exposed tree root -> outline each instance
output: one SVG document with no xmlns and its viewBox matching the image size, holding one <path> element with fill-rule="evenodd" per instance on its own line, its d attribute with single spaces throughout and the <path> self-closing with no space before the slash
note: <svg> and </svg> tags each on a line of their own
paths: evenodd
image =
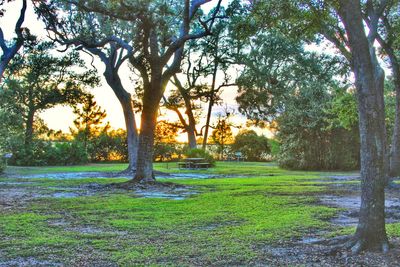
<svg viewBox="0 0 400 267">
<path fill-rule="evenodd" d="M 168 189 L 181 188 L 185 187 L 184 185 L 176 184 L 169 182 L 161 182 L 154 180 L 142 180 L 138 181 L 138 180 L 133 179 L 128 181 L 120 183 L 116 183 L 108 184 L 107 187 L 118 189 L 131 190 L 140 189 L 144 190 L 149 189 Z"/>
<path fill-rule="evenodd" d="M 120 172 L 115 173 L 114 176 L 116 177 L 121 176 L 134 177 L 136 173 L 136 169 L 134 169 L 128 168 Z M 169 176 L 172 174 L 168 173 L 159 171 L 153 171 L 154 173 L 154 175 L 161 176 Z"/>
<path fill-rule="evenodd" d="M 325 241 L 325 243 L 321 242 L 321 244 L 326 244 L 324 245 L 332 246 L 330 250 L 326 253 L 330 255 L 335 255 L 340 252 L 344 250 L 350 250 L 352 255 L 359 255 L 362 251 L 366 250 L 379 251 L 384 253 L 388 253 L 390 247 L 388 241 L 382 240 L 379 245 L 371 246 L 364 238 L 360 238 L 355 235 L 351 236 L 344 236 L 332 239 L 333 240 Z"/>
</svg>

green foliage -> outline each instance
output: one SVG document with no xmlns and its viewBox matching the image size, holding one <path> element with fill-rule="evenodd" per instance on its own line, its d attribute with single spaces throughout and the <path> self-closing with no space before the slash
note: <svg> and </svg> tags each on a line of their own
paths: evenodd
<svg viewBox="0 0 400 267">
<path fill-rule="evenodd" d="M 104 127 L 100 134 L 93 136 L 89 142 L 88 147 L 88 152 L 91 162 L 117 161 L 127 162 L 128 151 L 127 142 L 127 135 L 126 131 L 121 129 L 117 130 L 108 130 L 108 127 Z"/>
<path fill-rule="evenodd" d="M 86 88 L 97 85 L 99 81 L 94 70 L 88 70 L 77 52 L 66 53 L 57 57 L 54 44 L 47 42 L 38 42 L 25 48 L 21 54 L 15 57 L 9 69 L 0 94 L 0 119 L 1 123 L 0 138 L 0 144 L 4 150 L 11 151 L 14 155 L 10 162 L 19 165 L 41 165 L 53 163 L 66 164 L 64 157 L 58 161 L 47 158 L 47 154 L 58 154 L 60 149 L 64 152 L 71 152 L 71 159 L 75 157 L 77 153 L 74 147 L 67 151 L 63 148 L 54 148 L 49 141 L 43 141 L 49 130 L 43 121 L 37 115 L 41 112 L 57 105 L 76 105 L 87 95 Z M 75 159 L 71 161 L 82 163 L 86 161 Z"/>
<path fill-rule="evenodd" d="M 0 153 L 0 158 L 1 156 L 0 161 L 0 174 L 3 173 L 6 167 L 5 161 L 3 157 L 2 158 L 2 153 Z"/>
<path fill-rule="evenodd" d="M 196 148 L 192 149 L 189 149 L 185 152 L 185 156 L 188 158 L 204 158 L 206 162 L 207 162 L 215 166 L 215 160 L 211 154 L 210 154 L 206 151 L 202 149 Z"/>
<path fill-rule="evenodd" d="M 21 143 L 17 143 L 12 148 L 13 156 L 10 160 L 10 164 L 20 166 L 24 166 L 67 165 L 74 165 L 88 163 L 88 157 L 83 145 L 78 142 L 71 142 L 53 143 L 49 141 L 37 140 L 35 138 L 28 149 L 25 148 L 25 144 Z"/>
<path fill-rule="evenodd" d="M 271 148 L 271 154 L 274 158 L 279 154 L 280 150 L 280 143 L 275 139 L 269 139 L 269 144 Z"/>
<path fill-rule="evenodd" d="M 264 135 L 259 136 L 255 131 L 251 130 L 246 130 L 240 132 L 235 138 L 234 142 L 231 148 L 234 151 L 240 151 L 245 158 L 249 161 L 262 161 L 266 160 L 268 155 L 271 151 L 268 139 Z"/>
<path fill-rule="evenodd" d="M 76 129 L 70 129 L 76 140 L 82 142 L 85 149 L 88 149 L 88 143 L 96 136 L 102 131 L 107 131 L 107 126 L 106 129 L 102 129 L 101 125 L 106 117 L 107 115 L 105 111 L 101 109 L 101 107 L 97 105 L 93 95 L 89 94 L 82 99 L 81 105 L 74 106 L 73 111 L 77 118 L 74 121 L 74 125 Z"/>
<path fill-rule="evenodd" d="M 42 166 L 47 164 L 46 158 L 46 154 L 52 149 L 51 143 L 49 142 L 38 139 L 33 139 L 29 145 L 30 146 L 26 146 L 24 140 L 16 138 L 11 140 L 8 147 L 13 154 L 13 156 L 10 160 L 9 163 L 13 165 L 20 166 Z"/>
<path fill-rule="evenodd" d="M 46 165 L 54 166 L 55 165 L 73 165 L 84 164 L 88 162 L 88 156 L 82 144 L 75 142 L 64 142 L 62 143 L 57 143 L 48 150 L 45 156 Z"/>
<path fill-rule="evenodd" d="M 352 92 L 347 92 L 343 90 L 339 90 L 336 94 L 333 99 L 330 108 L 326 111 L 331 114 L 333 118 L 330 121 L 333 127 L 342 127 L 349 130 L 354 129 L 354 127 L 358 127 L 358 117 L 357 102 L 356 95 Z"/>
<path fill-rule="evenodd" d="M 234 140 L 232 132 L 231 125 L 228 120 L 228 116 L 225 117 L 227 118 L 221 118 L 221 115 L 218 119 L 217 125 L 214 128 L 209 138 L 209 142 L 217 145 L 217 153 L 218 153 L 221 160 L 223 159 L 227 151 L 227 145 L 228 145 L 232 144 Z"/>
<path fill-rule="evenodd" d="M 164 120 L 162 120 L 157 122 L 156 129 L 155 128 L 154 149 L 153 156 L 154 160 L 158 161 L 171 160 L 173 154 L 177 152 L 176 144 L 176 140 L 178 132 L 178 128 Z"/>
<path fill-rule="evenodd" d="M 320 86 L 314 86 L 303 88 L 298 94 L 287 102 L 285 111 L 278 119 L 278 139 L 281 144 L 280 148 L 280 152 L 277 158 L 280 166 L 293 169 L 308 169 L 319 170 L 341 169 L 345 170 L 358 168 L 359 164 L 359 146 L 358 127 L 353 127 L 350 131 L 340 126 L 331 127 L 330 121 L 338 120 L 333 115 L 327 111 L 332 103 L 332 96 L 324 89 Z"/>
</svg>

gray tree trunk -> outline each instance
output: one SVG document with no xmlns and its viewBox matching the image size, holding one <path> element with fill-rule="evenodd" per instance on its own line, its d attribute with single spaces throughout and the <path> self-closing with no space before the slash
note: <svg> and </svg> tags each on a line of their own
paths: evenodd
<svg viewBox="0 0 400 267">
<path fill-rule="evenodd" d="M 399 64 L 396 59 L 394 54 L 391 50 L 392 53 L 388 53 L 391 64 L 393 75 L 394 84 L 396 93 L 395 121 L 392 138 L 391 148 L 390 155 L 390 171 L 389 173 L 390 177 L 400 177 L 400 69 Z"/>
<path fill-rule="evenodd" d="M 138 134 L 132 102 L 131 95 L 125 90 L 119 77 L 115 70 L 108 66 L 107 65 L 104 75 L 108 84 L 112 89 L 117 97 L 122 107 L 123 111 L 127 134 L 128 154 L 129 165 L 127 170 L 132 172 L 136 170 L 137 157 L 138 145 Z"/>
<path fill-rule="evenodd" d="M 359 221 L 355 235 L 352 251 L 357 253 L 363 249 L 378 248 L 384 251 L 388 251 L 388 241 L 385 228 L 385 208 L 384 203 L 385 197 L 384 190 L 386 182 L 386 166 L 385 160 L 387 159 L 386 146 L 386 135 L 383 92 L 384 80 L 384 73 L 378 63 L 374 49 L 365 34 L 361 12 L 360 2 L 357 0 L 340 0 L 339 14 L 344 24 L 349 41 L 352 58 L 352 68 L 355 75 L 358 101 L 361 150 L 361 203 Z"/>
<path fill-rule="evenodd" d="M 189 125 L 188 130 L 187 128 L 187 132 L 189 147 L 192 149 L 197 148 L 196 133 L 194 128 Z"/>
</svg>

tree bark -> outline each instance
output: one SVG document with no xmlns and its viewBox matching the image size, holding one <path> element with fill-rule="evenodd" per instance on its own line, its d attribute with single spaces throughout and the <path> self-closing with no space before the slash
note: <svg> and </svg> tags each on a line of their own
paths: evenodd
<svg viewBox="0 0 400 267">
<path fill-rule="evenodd" d="M 400 67 L 395 55 L 393 51 L 387 51 L 392 69 L 395 89 L 396 95 L 395 120 L 393 132 L 392 137 L 391 149 L 390 154 L 390 166 L 389 177 L 400 177 Z"/>
<path fill-rule="evenodd" d="M 189 146 L 191 149 L 196 148 L 197 148 L 196 133 L 196 121 L 193 112 L 191 104 L 189 95 L 185 92 L 180 91 L 184 100 L 186 109 L 186 113 L 188 118 L 188 123 L 185 128 L 187 132 Z"/>
<path fill-rule="evenodd" d="M 385 200 L 384 190 L 386 182 L 386 172 L 385 161 L 387 157 L 386 148 L 386 134 L 383 93 L 384 79 L 384 73 L 377 60 L 373 44 L 366 36 L 362 20 L 360 2 L 357 0 L 340 0 L 339 14 L 346 30 L 352 57 L 352 68 L 355 75 L 358 101 L 361 150 L 361 203 L 359 221 L 352 246 L 352 250 L 355 254 L 364 249 L 378 248 L 384 251 L 388 251 L 388 241 L 385 228 Z"/>
<path fill-rule="evenodd" d="M 153 73 L 149 87 L 144 89 L 143 104 L 143 108 L 141 118 L 141 123 L 139 139 L 138 152 L 136 175 L 133 180 L 135 182 L 147 183 L 148 182 L 155 182 L 155 177 L 153 171 L 154 138 L 159 106 L 163 91 L 161 75 L 161 71 L 157 72 L 153 69 Z"/>
<path fill-rule="evenodd" d="M 197 148 L 196 134 L 195 131 L 196 131 L 193 127 L 192 128 L 190 124 L 189 127 L 187 131 L 188 141 L 189 147 L 192 149 Z"/>
<path fill-rule="evenodd" d="M 138 143 L 138 134 L 132 102 L 131 95 L 125 90 L 119 77 L 118 73 L 110 67 L 106 67 L 104 75 L 108 84 L 112 89 L 117 97 L 120 103 L 123 110 L 126 129 L 127 133 L 128 155 L 129 165 L 127 170 L 132 172 L 136 170 L 137 159 Z"/>
<path fill-rule="evenodd" d="M 26 119 L 25 140 L 25 148 L 29 149 L 30 145 L 31 146 L 33 138 L 33 127 L 35 111 L 34 109 L 30 109 L 28 112 Z"/>
</svg>

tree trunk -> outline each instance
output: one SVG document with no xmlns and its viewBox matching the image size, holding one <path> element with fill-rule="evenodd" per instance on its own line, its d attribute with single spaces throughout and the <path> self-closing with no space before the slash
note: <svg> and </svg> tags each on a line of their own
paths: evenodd
<svg viewBox="0 0 400 267">
<path fill-rule="evenodd" d="M 391 147 L 390 156 L 390 171 L 389 173 L 390 177 L 400 177 L 400 67 L 395 57 L 394 53 L 388 53 L 391 64 L 396 95 L 395 119 L 395 122 L 393 131 Z"/>
<path fill-rule="evenodd" d="M 154 138 L 159 106 L 163 91 L 161 83 L 161 74 L 157 75 L 155 72 L 149 85 L 150 88 L 145 88 L 143 99 L 143 108 L 141 118 L 141 123 L 139 139 L 138 154 L 136 174 L 134 178 L 134 182 L 155 182 L 155 177 L 153 171 Z"/>
<path fill-rule="evenodd" d="M 213 105 L 214 105 L 214 100 L 215 90 L 216 78 L 218 67 L 218 63 L 216 57 L 215 59 L 216 61 L 214 67 L 213 73 L 212 84 L 211 88 L 209 104 L 207 113 L 207 117 L 206 121 L 205 130 L 202 148 L 204 150 L 206 150 L 208 134 L 210 123 Z"/>
<path fill-rule="evenodd" d="M 387 156 L 386 149 L 386 135 L 383 92 L 384 80 L 384 73 L 378 63 L 373 45 L 366 37 L 362 20 L 360 2 L 357 0 L 340 0 L 339 14 L 345 27 L 352 56 L 352 68 L 355 75 L 358 101 L 361 150 L 361 203 L 359 221 L 352 246 L 352 251 L 356 253 L 364 249 L 378 248 L 384 251 L 388 251 L 388 242 L 385 227 L 385 220 L 384 191 L 386 180 L 386 172 L 385 161 Z"/>
<path fill-rule="evenodd" d="M 129 162 L 128 171 L 135 171 L 136 169 L 137 160 L 138 144 L 138 134 L 135 120 L 135 116 L 131 99 L 129 96 L 129 100 L 125 100 L 125 101 L 120 103 L 123 109 L 125 122 L 127 133 L 128 154 L 128 158 Z"/>
<path fill-rule="evenodd" d="M 188 139 L 189 147 L 192 149 L 197 148 L 197 144 L 196 137 L 195 129 L 189 125 L 188 129 L 187 130 Z"/>
<path fill-rule="evenodd" d="M 186 128 L 188 139 L 189 146 L 191 149 L 196 148 L 197 148 L 196 133 L 196 120 L 195 120 L 191 104 L 189 95 L 185 93 L 182 93 L 182 97 L 183 96 L 186 108 L 186 113 L 188 118 L 188 122 L 189 122 Z"/>
<path fill-rule="evenodd" d="M 125 90 L 119 77 L 115 70 L 113 70 L 111 66 L 107 66 L 104 75 L 108 84 L 112 89 L 117 97 L 120 103 L 123 110 L 126 129 L 127 133 L 128 155 L 129 165 L 127 171 L 135 171 L 136 169 L 137 158 L 138 144 L 138 134 L 132 102 L 131 95 Z"/>
<path fill-rule="evenodd" d="M 30 109 L 28 112 L 26 119 L 25 139 L 25 148 L 30 149 L 29 147 L 31 146 L 33 138 L 33 127 L 35 111 L 36 110 Z"/>
</svg>

